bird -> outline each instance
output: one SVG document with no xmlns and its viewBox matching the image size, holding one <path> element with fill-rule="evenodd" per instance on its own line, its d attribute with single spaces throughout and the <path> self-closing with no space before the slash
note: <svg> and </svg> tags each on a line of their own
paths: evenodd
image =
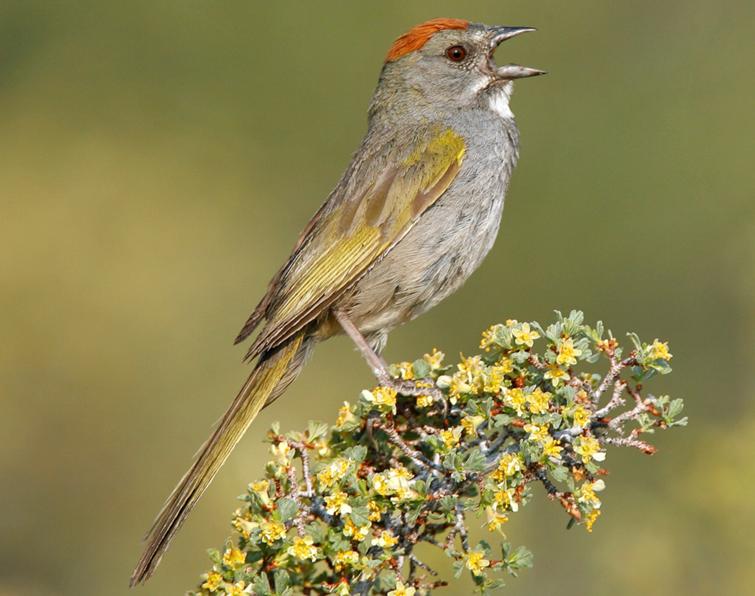
<svg viewBox="0 0 755 596">
<path fill-rule="evenodd" d="M 545 74 L 543 70 L 512 64 L 496 65 L 493 54 L 502 42 L 535 28 L 514 26 L 489 26 L 456 18 L 435 18 L 411 28 L 391 44 L 369 105 L 367 130 L 348 167 L 329 196 L 302 231 L 287 261 L 273 276 L 264 295 L 235 339 L 238 344 L 257 332 L 244 360 L 255 363 L 249 376 L 161 510 L 145 539 L 146 547 L 132 575 L 131 587 L 150 578 L 169 544 L 230 453 L 259 412 L 279 398 L 299 374 L 316 344 L 337 335 L 346 334 L 361 352 L 380 383 L 409 395 L 418 394 L 418 385 L 391 378 L 380 355 L 391 330 L 423 314 L 462 286 L 490 251 L 498 233 L 506 191 L 518 158 L 519 134 L 510 105 L 514 80 Z"/>
</svg>

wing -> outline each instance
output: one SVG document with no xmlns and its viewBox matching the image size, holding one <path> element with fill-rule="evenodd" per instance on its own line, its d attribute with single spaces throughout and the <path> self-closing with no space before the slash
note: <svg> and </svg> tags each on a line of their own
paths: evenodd
<svg viewBox="0 0 755 596">
<path fill-rule="evenodd" d="M 390 158 L 402 143 L 396 141 L 370 154 L 362 147 L 342 180 L 303 232 L 288 262 L 273 279 L 265 296 L 242 330 L 237 341 L 246 337 L 263 317 L 268 321 L 246 355 L 250 359 L 271 348 L 300 330 L 322 313 L 405 235 L 422 215 L 449 187 L 459 171 L 465 152 L 464 139 L 448 127 L 435 125 L 412 132 L 411 137 L 402 144 L 406 148 L 396 157 Z"/>
</svg>

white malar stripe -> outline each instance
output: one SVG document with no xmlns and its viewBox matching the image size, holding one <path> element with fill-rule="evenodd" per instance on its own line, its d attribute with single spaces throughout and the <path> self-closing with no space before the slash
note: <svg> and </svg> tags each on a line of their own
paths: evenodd
<svg viewBox="0 0 755 596">
<path fill-rule="evenodd" d="M 503 91 L 491 95 L 489 101 L 490 109 L 504 119 L 513 119 L 514 115 L 509 106 L 509 94 Z"/>
</svg>

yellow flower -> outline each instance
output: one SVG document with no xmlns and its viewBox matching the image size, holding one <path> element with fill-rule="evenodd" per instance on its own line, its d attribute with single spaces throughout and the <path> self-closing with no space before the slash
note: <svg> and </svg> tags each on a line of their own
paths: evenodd
<svg viewBox="0 0 755 596">
<path fill-rule="evenodd" d="M 602 491 L 605 487 L 604 480 L 600 479 L 594 482 L 587 482 L 582 484 L 576 492 L 576 495 L 578 502 L 589 505 L 594 509 L 599 509 L 601 506 L 601 501 L 595 493 Z"/>
<path fill-rule="evenodd" d="M 461 372 L 457 372 L 453 376 L 449 378 L 449 384 L 448 386 L 451 404 L 455 404 L 459 396 L 473 392 L 473 388 L 468 379 L 467 375 Z"/>
<path fill-rule="evenodd" d="M 289 444 L 285 441 L 281 441 L 276 445 L 271 445 L 271 452 L 275 460 L 279 465 L 286 466 L 290 463 L 290 455 L 292 455 L 292 450 Z"/>
<path fill-rule="evenodd" d="M 574 408 L 573 415 L 574 424 L 579 427 L 584 428 L 590 421 L 590 413 L 583 405 L 579 405 Z"/>
<path fill-rule="evenodd" d="M 395 589 L 388 592 L 386 596 L 414 596 L 416 591 L 415 587 L 409 586 L 405 586 L 401 580 L 397 580 Z"/>
<path fill-rule="evenodd" d="M 529 435 L 529 439 L 538 443 L 543 444 L 551 438 L 549 432 L 549 426 L 547 423 L 542 425 L 532 424 L 526 424 L 523 428 Z"/>
<path fill-rule="evenodd" d="M 345 520 L 342 532 L 346 537 L 350 537 L 357 541 L 362 541 L 367 535 L 371 527 L 371 523 L 368 523 L 360 527 L 356 526 L 349 516 Z"/>
<path fill-rule="evenodd" d="M 354 421 L 355 417 L 351 409 L 351 407 L 348 401 L 344 401 L 343 406 L 339 409 L 337 418 L 336 423 L 336 427 L 340 428 Z"/>
<path fill-rule="evenodd" d="M 518 512 L 518 503 L 515 496 L 515 489 L 511 488 L 504 488 L 499 490 L 494 494 L 494 498 L 497 504 L 504 509 L 509 509 L 514 512 Z"/>
<path fill-rule="evenodd" d="M 540 337 L 540 334 L 535 330 L 530 328 L 529 323 L 522 323 L 519 327 L 514 329 L 513 332 L 516 344 L 529 347 L 529 348 L 533 347 L 534 341 Z"/>
<path fill-rule="evenodd" d="M 457 366 L 458 370 L 463 373 L 469 375 L 470 379 L 474 379 L 483 373 L 483 364 L 480 355 L 474 355 L 476 356 L 464 357 L 463 356 L 461 361 Z"/>
<path fill-rule="evenodd" d="M 477 432 L 478 427 L 485 419 L 483 416 L 477 415 L 475 416 L 465 416 L 461 421 L 461 425 L 466 433 L 471 437 L 475 437 Z"/>
<path fill-rule="evenodd" d="M 251 532 L 257 525 L 256 523 L 252 522 L 247 518 L 248 514 L 242 515 L 244 516 L 238 515 L 232 520 L 232 525 L 236 531 L 246 539 L 250 537 Z"/>
<path fill-rule="evenodd" d="M 591 512 L 587 517 L 585 521 L 585 526 L 587 531 L 591 533 L 594 525 L 601 513 L 601 511 L 596 509 Z"/>
<path fill-rule="evenodd" d="M 433 397 L 430 395 L 420 395 L 416 397 L 416 403 L 417 407 L 422 408 L 429 407 L 433 402 Z"/>
<path fill-rule="evenodd" d="M 519 416 L 524 415 L 524 409 L 526 402 L 526 397 L 523 390 L 519 388 L 507 389 L 503 397 L 503 403 L 507 406 L 513 408 Z"/>
<path fill-rule="evenodd" d="M 201 586 L 201 588 L 210 592 L 215 592 L 223 581 L 222 577 L 219 573 L 215 572 L 211 572 L 206 575 L 206 580 Z"/>
<path fill-rule="evenodd" d="M 426 354 L 422 357 L 432 370 L 437 370 L 442 367 L 442 362 L 446 354 L 434 348 L 430 354 Z"/>
<path fill-rule="evenodd" d="M 330 453 L 330 447 L 328 442 L 325 438 L 321 438 L 313 443 L 313 447 L 317 453 L 321 457 L 327 457 Z"/>
<path fill-rule="evenodd" d="M 361 396 L 367 401 L 376 406 L 395 410 L 397 391 L 388 387 L 379 386 L 371 391 L 363 390 Z"/>
<path fill-rule="evenodd" d="M 250 484 L 250 489 L 256 493 L 263 493 L 267 494 L 267 492 L 269 485 L 269 480 L 261 480 Z"/>
<path fill-rule="evenodd" d="M 338 457 L 317 473 L 317 478 L 321 487 L 328 488 L 332 486 L 346 475 L 349 467 L 349 462 L 346 458 Z"/>
<path fill-rule="evenodd" d="M 493 325 L 483 332 L 479 348 L 489 352 L 496 344 L 495 338 L 500 329 L 502 329 L 503 325 L 497 324 Z"/>
<path fill-rule="evenodd" d="M 550 380 L 554 387 L 558 387 L 562 381 L 569 379 L 569 374 L 555 364 L 550 365 L 544 375 L 544 378 Z"/>
<path fill-rule="evenodd" d="M 558 459 L 563 448 L 558 441 L 550 437 L 542 443 L 544 457 L 549 458 L 554 458 Z"/>
<path fill-rule="evenodd" d="M 233 569 L 237 568 L 241 566 L 245 563 L 246 558 L 246 554 L 242 551 L 233 547 L 231 547 L 224 552 L 223 559 L 223 563 L 224 565 Z"/>
<path fill-rule="evenodd" d="M 510 328 L 515 326 L 518 325 L 518 321 L 515 319 L 508 319 L 505 321 L 505 325 Z"/>
<path fill-rule="evenodd" d="M 657 359 L 668 361 L 674 356 L 669 352 L 668 346 L 668 342 L 661 342 L 656 338 L 653 343 L 650 347 L 650 357 L 654 360 L 659 360 Z"/>
<path fill-rule="evenodd" d="M 460 426 L 459 426 L 444 430 L 439 433 L 439 434 L 442 441 L 446 449 L 450 450 L 451 449 L 458 445 L 460 438 L 464 429 Z"/>
<path fill-rule="evenodd" d="M 550 405 L 551 394 L 547 392 L 543 392 L 540 388 L 536 388 L 532 393 L 526 396 L 526 398 L 530 412 L 534 414 L 543 414 L 547 413 Z"/>
<path fill-rule="evenodd" d="M 269 545 L 273 544 L 286 536 L 286 529 L 284 524 L 271 520 L 262 522 L 260 526 L 260 536 L 263 542 Z"/>
<path fill-rule="evenodd" d="M 487 523 L 486 526 L 488 530 L 492 532 L 498 530 L 501 526 L 509 521 L 509 518 L 504 514 L 498 512 L 492 507 L 487 507 L 486 510 Z"/>
<path fill-rule="evenodd" d="M 239 581 L 231 586 L 225 593 L 229 596 L 244 596 L 245 592 L 245 588 L 246 586 L 244 581 Z"/>
<path fill-rule="evenodd" d="M 271 504 L 271 500 L 268 493 L 269 484 L 269 480 L 262 480 L 251 484 L 250 483 L 249 487 L 260 499 L 265 506 L 269 506 Z"/>
<path fill-rule="evenodd" d="M 413 365 L 411 362 L 402 362 L 395 366 L 397 366 L 400 378 L 404 380 L 413 380 L 415 376 L 414 374 Z"/>
<path fill-rule="evenodd" d="M 369 512 L 368 519 L 371 521 L 379 521 L 381 518 L 383 512 L 381 508 L 373 501 L 368 501 Z"/>
<path fill-rule="evenodd" d="M 477 394 L 482 390 L 484 382 L 483 378 L 484 366 L 480 356 L 474 356 L 470 357 L 462 357 L 462 361 L 457 366 L 458 370 L 451 379 L 449 387 L 449 394 L 454 398 L 466 393 Z M 454 399 L 451 403 L 455 403 Z"/>
<path fill-rule="evenodd" d="M 524 469 L 524 462 L 521 454 L 517 453 L 509 453 L 507 452 L 502 455 L 499 461 L 499 465 L 492 475 L 493 479 L 499 482 L 513 476 Z"/>
<path fill-rule="evenodd" d="M 287 549 L 287 554 L 301 560 L 308 560 L 315 561 L 318 555 L 317 548 L 313 545 L 315 540 L 310 536 L 307 535 L 303 537 L 297 536 L 294 538 L 293 545 Z"/>
<path fill-rule="evenodd" d="M 558 353 L 555 361 L 560 365 L 573 365 L 577 364 L 577 357 L 581 355 L 582 351 L 574 347 L 573 339 L 569 338 L 562 339 L 558 348 Z"/>
<path fill-rule="evenodd" d="M 474 575 L 478 576 L 483 574 L 484 569 L 490 565 L 490 561 L 484 558 L 484 552 L 477 550 L 473 550 L 467 555 L 466 566 Z"/>
<path fill-rule="evenodd" d="M 505 386 L 504 384 L 506 371 L 505 367 L 498 365 L 493 365 L 487 369 L 483 375 L 483 392 L 497 394 L 504 390 Z"/>
<path fill-rule="evenodd" d="M 586 437 L 580 437 L 575 441 L 574 448 L 575 453 L 580 455 L 584 464 L 588 464 L 591 460 L 602 461 L 605 459 L 606 453 L 600 450 L 601 447 L 599 441 L 593 437 L 588 436 Z"/>
<path fill-rule="evenodd" d="M 359 561 L 359 553 L 352 550 L 346 551 L 341 551 L 336 554 L 335 561 L 335 569 L 338 573 L 345 567 L 351 567 L 356 565 Z"/>
<path fill-rule="evenodd" d="M 514 366 L 513 362 L 510 358 L 506 356 L 502 356 L 498 362 L 495 366 L 500 367 L 502 374 L 508 374 L 514 371 Z"/>
<path fill-rule="evenodd" d="M 383 548 L 390 548 L 394 546 L 398 543 L 398 538 L 396 537 L 390 532 L 384 529 L 377 538 L 373 538 L 372 544 L 379 546 Z"/>
<path fill-rule="evenodd" d="M 411 472 L 402 466 L 390 469 L 382 473 L 373 474 L 371 481 L 373 489 L 381 496 L 389 496 L 394 495 L 396 500 L 403 500 L 411 498 L 416 495 L 415 491 L 411 488 L 414 481 L 414 478 Z"/>
<path fill-rule="evenodd" d="M 382 496 L 389 496 L 392 491 L 388 484 L 388 481 L 385 475 L 381 473 L 378 473 L 373 476 L 371 480 L 372 486 L 376 493 Z"/>
<path fill-rule="evenodd" d="M 348 496 L 344 491 L 336 490 L 330 495 L 325 497 L 326 511 L 333 516 L 335 514 L 344 515 L 352 512 L 352 507 L 347 503 Z"/>
</svg>

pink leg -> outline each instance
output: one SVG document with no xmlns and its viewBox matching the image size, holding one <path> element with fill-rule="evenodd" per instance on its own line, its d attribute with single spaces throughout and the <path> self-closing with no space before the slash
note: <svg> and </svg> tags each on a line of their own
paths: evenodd
<svg viewBox="0 0 755 596">
<path fill-rule="evenodd" d="M 378 381 L 384 384 L 391 380 L 386 364 L 380 356 L 372 350 L 365 338 L 343 311 L 333 309 L 333 314 L 345 332 L 352 340 L 367 362 Z"/>
<path fill-rule="evenodd" d="M 423 387 L 412 381 L 406 381 L 392 378 L 384 361 L 369 345 L 365 338 L 344 312 L 334 309 L 333 314 L 345 332 L 353 341 L 367 362 L 376 378 L 381 385 L 392 388 L 401 394 L 413 396 L 428 395 L 441 402 L 445 405 L 445 398 L 440 390 L 435 387 Z"/>
</svg>

